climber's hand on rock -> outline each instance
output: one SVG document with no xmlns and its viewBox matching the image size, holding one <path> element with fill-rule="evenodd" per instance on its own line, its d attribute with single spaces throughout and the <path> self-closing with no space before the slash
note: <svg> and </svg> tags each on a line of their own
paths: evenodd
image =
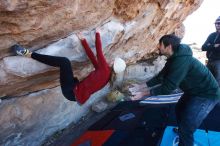
<svg viewBox="0 0 220 146">
<path fill-rule="evenodd" d="M 100 33 L 101 30 L 100 27 L 98 27 L 95 29 L 96 33 Z"/>
<path fill-rule="evenodd" d="M 79 39 L 81 40 L 85 39 L 82 33 L 80 32 L 76 34 L 78 38 Z"/>
</svg>

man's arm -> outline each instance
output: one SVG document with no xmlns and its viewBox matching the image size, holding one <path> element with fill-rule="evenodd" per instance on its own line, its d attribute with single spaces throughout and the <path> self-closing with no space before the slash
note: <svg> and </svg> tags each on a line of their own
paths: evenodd
<svg viewBox="0 0 220 146">
<path fill-rule="evenodd" d="M 180 58 L 175 58 L 175 59 L 170 65 L 168 72 L 164 78 L 162 83 L 161 86 L 159 86 L 150 90 L 150 94 L 153 95 L 167 95 L 169 94 L 178 87 L 185 77 L 188 72 L 190 64 L 189 59 L 189 57 L 178 57 Z"/>
<path fill-rule="evenodd" d="M 214 44 L 213 42 L 215 38 L 213 37 L 215 37 L 214 34 L 210 34 L 205 42 L 202 46 L 202 51 L 208 51 L 213 49 L 217 49 L 215 50 L 220 49 L 220 43 L 216 43 Z"/>
<path fill-rule="evenodd" d="M 133 100 L 138 100 L 142 98 L 144 96 L 149 96 L 151 95 L 150 90 L 153 86 L 153 88 L 157 85 L 161 84 L 162 83 L 164 74 L 166 70 L 166 63 L 164 67 L 161 71 L 160 71 L 158 75 L 157 75 L 145 83 L 137 84 L 133 84 L 132 87 L 129 88 L 129 90 L 133 96 L 132 99 Z"/>
<path fill-rule="evenodd" d="M 146 84 L 148 87 L 152 87 L 156 85 L 161 84 L 163 80 L 163 77 L 167 69 L 166 65 L 168 64 L 166 63 L 162 70 L 157 74 L 159 75 L 157 75 L 148 81 L 147 80 Z"/>
</svg>

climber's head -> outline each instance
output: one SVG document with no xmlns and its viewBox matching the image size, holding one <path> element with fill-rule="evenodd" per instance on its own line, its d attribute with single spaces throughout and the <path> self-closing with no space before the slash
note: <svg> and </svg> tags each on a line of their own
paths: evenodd
<svg viewBox="0 0 220 146">
<path fill-rule="evenodd" d="M 114 72 L 117 73 L 115 74 L 120 73 L 124 71 L 126 67 L 126 64 L 124 60 L 120 58 L 116 57 L 118 58 L 115 58 L 113 66 Z"/>
</svg>

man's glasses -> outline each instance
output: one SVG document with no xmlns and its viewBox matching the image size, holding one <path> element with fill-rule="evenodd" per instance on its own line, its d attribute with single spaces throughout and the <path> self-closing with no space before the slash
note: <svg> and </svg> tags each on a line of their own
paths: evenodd
<svg viewBox="0 0 220 146">
<path fill-rule="evenodd" d="M 216 23 L 214 24 L 216 25 L 220 25 L 220 22 Z"/>
</svg>

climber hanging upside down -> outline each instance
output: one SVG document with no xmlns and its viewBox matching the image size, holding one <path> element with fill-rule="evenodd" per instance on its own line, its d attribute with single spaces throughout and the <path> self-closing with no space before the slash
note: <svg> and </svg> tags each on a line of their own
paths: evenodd
<svg viewBox="0 0 220 146">
<path fill-rule="evenodd" d="M 95 70 L 90 73 L 86 78 L 81 81 L 78 80 L 73 74 L 70 60 L 68 58 L 64 57 L 52 56 L 40 54 L 33 52 L 29 51 L 28 49 L 24 48 L 21 46 L 17 44 L 11 47 L 16 51 L 17 55 L 19 55 L 32 58 L 38 61 L 51 66 L 58 67 L 60 68 L 60 79 L 61 89 L 63 94 L 65 98 L 71 101 L 76 101 L 81 104 L 85 103 L 93 93 L 99 90 L 105 86 L 108 82 L 110 78 L 111 74 L 111 70 L 103 54 L 102 49 L 100 34 L 97 29 L 96 31 L 96 38 L 95 43 L 96 47 L 97 57 L 94 55 L 89 46 L 86 40 L 80 33 L 78 34 L 77 35 L 81 42 L 82 46 L 83 46 L 88 57 L 91 61 L 95 69 Z"/>
</svg>

